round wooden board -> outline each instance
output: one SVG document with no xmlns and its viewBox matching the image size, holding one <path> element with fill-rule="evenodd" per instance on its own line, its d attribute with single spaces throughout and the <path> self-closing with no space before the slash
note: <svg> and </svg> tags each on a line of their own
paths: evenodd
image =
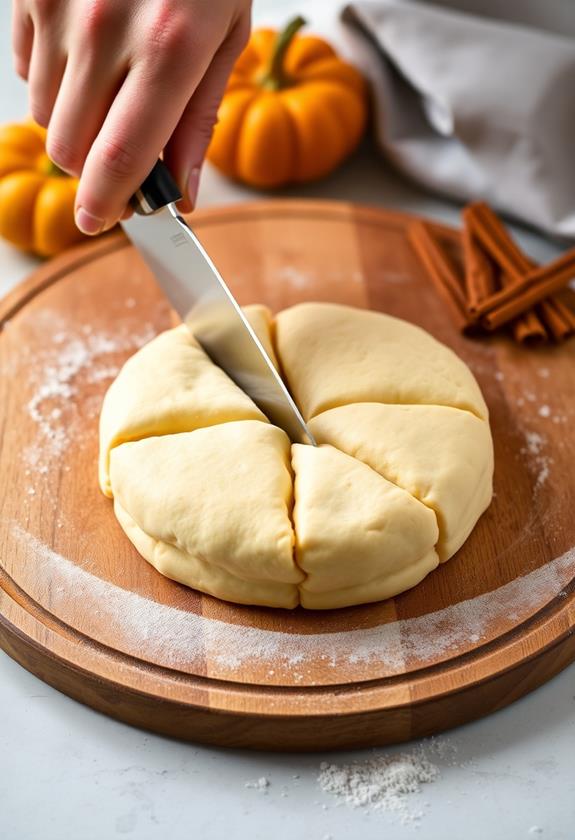
<svg viewBox="0 0 575 840">
<path fill-rule="evenodd" d="M 0 429 L 0 645 L 30 671 L 75 698 L 119 719 L 173 736 L 228 745 L 299 750 L 382 744 L 427 735 L 491 712 L 544 682 L 575 658 L 575 519 L 573 370 L 575 345 L 526 351 L 504 337 L 480 341 L 462 338 L 451 326 L 406 239 L 407 216 L 338 203 L 277 201 L 195 213 L 194 226 L 242 304 L 263 301 L 276 310 L 302 300 L 331 300 L 384 311 L 419 324 L 460 353 L 478 377 L 490 409 L 496 451 L 495 500 L 461 551 L 413 590 L 383 603 L 329 612 L 278 611 L 229 605 L 164 579 L 139 556 L 118 527 L 110 502 L 98 491 L 96 475 L 98 410 L 104 393 L 120 364 L 141 344 L 170 324 L 170 309 L 140 258 L 119 233 L 78 249 L 44 266 L 0 304 Z M 456 247 L 456 234 L 443 228 Z"/>
</svg>

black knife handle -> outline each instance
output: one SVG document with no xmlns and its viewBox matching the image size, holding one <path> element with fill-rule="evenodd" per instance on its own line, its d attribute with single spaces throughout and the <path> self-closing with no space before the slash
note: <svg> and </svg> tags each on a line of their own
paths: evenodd
<svg viewBox="0 0 575 840">
<path fill-rule="evenodd" d="M 158 159 L 152 170 L 146 178 L 139 189 L 130 200 L 130 205 L 134 211 L 142 215 L 149 215 L 170 203 L 180 200 L 182 195 L 170 172 L 162 160 Z"/>
</svg>

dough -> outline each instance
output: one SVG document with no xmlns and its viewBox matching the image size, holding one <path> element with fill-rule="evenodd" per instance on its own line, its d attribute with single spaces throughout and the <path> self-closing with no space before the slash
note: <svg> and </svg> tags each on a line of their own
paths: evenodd
<svg viewBox="0 0 575 840">
<path fill-rule="evenodd" d="M 417 326 L 383 314 L 334 304 L 300 304 L 278 314 L 276 321 L 277 349 L 290 390 L 306 420 L 330 408 L 357 402 L 448 405 L 470 411 L 485 419 L 488 412 L 477 383 L 467 366 L 450 350 Z"/>
<path fill-rule="evenodd" d="M 264 422 L 247 420 L 225 423 L 194 431 L 148 438 L 118 446 L 111 451 L 110 476 L 118 519 L 132 540 L 159 571 L 180 582 L 193 585 L 215 596 L 252 604 L 254 599 L 273 601 L 276 606 L 293 607 L 298 603 L 297 585 L 305 577 L 294 561 L 294 534 L 289 514 L 293 504 L 293 486 L 290 469 L 290 441 L 283 431 Z"/>
<path fill-rule="evenodd" d="M 125 363 L 118 378 L 112 383 L 106 395 L 100 418 L 100 484 L 106 495 L 113 496 L 109 480 L 109 454 L 113 448 L 124 442 L 153 436 L 183 432 L 240 419 L 255 419 L 268 422 L 260 410 L 222 370 L 214 365 L 197 343 L 185 325 L 181 325 L 160 335 L 147 344 Z"/>
<path fill-rule="evenodd" d="M 358 403 L 330 410 L 311 420 L 310 427 L 318 442 L 330 444 L 358 459 L 435 511 L 440 527 L 440 538 L 437 548 L 441 562 L 447 559 L 459 549 L 475 525 L 478 510 L 484 511 L 492 497 L 493 452 L 489 425 L 467 411 L 444 406 L 418 405 L 387 405 L 371 403 Z"/>
<path fill-rule="evenodd" d="M 247 319 L 264 348 L 277 370 L 279 370 L 279 366 L 274 347 L 273 326 L 273 319 L 269 308 L 259 304 L 253 304 L 242 308 Z"/>
<path fill-rule="evenodd" d="M 291 445 L 284 432 L 270 424 L 254 403 L 208 358 L 184 325 L 163 333 L 129 359 L 103 401 L 100 432 L 100 486 L 113 499 L 117 520 L 140 553 L 165 576 L 217 597 L 244 604 L 325 609 L 381 600 L 411 587 L 458 550 L 491 500 L 493 453 L 486 406 L 472 373 L 454 353 L 417 327 L 389 316 L 331 304 L 307 303 L 285 310 L 273 320 L 265 306 L 245 308 L 252 327 L 283 373 L 320 446 Z"/>
<path fill-rule="evenodd" d="M 316 447 L 297 444 L 293 446 L 296 503 L 293 516 L 297 538 L 296 557 L 299 567 L 307 574 L 300 591 L 302 605 L 309 608 L 335 607 L 367 600 L 380 600 L 412 586 L 438 565 L 438 558 L 434 548 L 438 538 L 437 520 L 432 510 L 361 462 L 328 445 Z"/>
</svg>

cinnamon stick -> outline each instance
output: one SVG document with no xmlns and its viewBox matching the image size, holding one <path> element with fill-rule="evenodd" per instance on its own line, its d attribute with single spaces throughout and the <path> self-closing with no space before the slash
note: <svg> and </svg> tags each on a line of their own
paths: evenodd
<svg viewBox="0 0 575 840">
<path fill-rule="evenodd" d="M 543 300 L 539 306 L 542 318 L 553 338 L 559 342 L 566 339 L 575 333 L 575 315 L 557 296 Z"/>
<path fill-rule="evenodd" d="M 538 315 L 533 309 L 521 316 L 512 323 L 512 327 L 514 339 L 519 343 L 524 344 L 537 344 L 544 343 L 548 338 L 548 333 L 542 321 Z"/>
<path fill-rule="evenodd" d="M 462 234 L 462 241 L 465 269 L 465 278 L 468 310 L 472 311 L 476 305 L 495 292 L 497 288 L 494 265 L 482 248 L 469 223 L 469 218 L 464 212 L 463 216 L 464 224 Z"/>
<path fill-rule="evenodd" d="M 482 316 L 481 321 L 488 330 L 492 330 L 523 313 L 536 304 L 563 288 L 571 279 L 575 278 L 575 248 L 550 263 L 531 271 L 521 281 L 498 292 L 479 304 L 476 309 L 476 314 Z"/>
<path fill-rule="evenodd" d="M 523 318 L 527 318 L 530 323 L 530 328 L 526 329 L 521 320 L 517 320 L 513 324 L 515 339 L 523 343 L 537 342 L 540 327 L 544 328 L 547 334 L 552 336 L 558 342 L 567 339 L 575 330 L 575 315 L 558 299 L 556 294 L 540 303 L 537 308 L 528 311 Z M 526 273 L 537 268 L 538 264 L 525 254 Z M 531 314 L 539 310 L 535 318 Z M 529 331 L 533 331 L 533 335 L 529 335 Z"/>
<path fill-rule="evenodd" d="M 463 247 L 466 269 L 466 282 L 468 302 L 468 308 L 471 314 L 479 303 L 497 290 L 496 263 L 487 255 L 473 228 L 477 225 L 490 236 L 492 231 L 496 231 L 500 247 L 505 247 L 512 255 L 507 265 L 512 264 L 517 272 L 522 271 L 526 272 L 535 267 L 528 257 L 517 248 L 498 219 L 488 206 L 481 202 L 464 209 L 463 214 Z M 519 343 L 531 344 L 545 341 L 548 337 L 547 330 L 536 312 L 532 310 L 512 321 L 512 329 L 515 340 Z M 501 285 L 504 289 L 518 282 L 517 274 L 512 275 L 504 270 L 499 272 Z"/>
<path fill-rule="evenodd" d="M 560 298 L 556 295 L 550 298 L 555 308 L 563 318 L 568 326 L 568 332 L 565 337 L 575 334 L 575 312 Z"/>
<path fill-rule="evenodd" d="M 459 330 L 466 331 L 470 325 L 462 283 L 455 268 L 436 237 L 432 232 L 430 226 L 421 221 L 416 221 L 410 224 L 408 231 L 410 240 L 438 293 L 445 302 L 448 308 L 453 321 Z"/>
<path fill-rule="evenodd" d="M 541 343 L 547 340 L 548 335 L 544 325 L 538 315 L 534 310 L 530 310 L 516 319 L 511 324 L 514 339 L 519 343 L 524 344 L 534 344 Z M 503 271 L 501 274 L 501 282 L 502 288 L 506 288 L 516 286 L 517 282 Z"/>
<path fill-rule="evenodd" d="M 485 202 L 475 202 L 465 207 L 463 213 L 464 222 L 478 238 L 484 248 L 508 275 L 518 282 L 531 269 L 532 263 L 515 242 L 501 221 L 490 207 Z"/>
</svg>

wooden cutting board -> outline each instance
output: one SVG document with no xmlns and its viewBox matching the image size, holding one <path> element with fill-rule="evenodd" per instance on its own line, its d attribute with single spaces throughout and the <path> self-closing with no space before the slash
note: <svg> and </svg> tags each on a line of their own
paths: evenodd
<svg viewBox="0 0 575 840">
<path fill-rule="evenodd" d="M 141 260 L 120 233 L 81 247 L 44 266 L 0 304 L 0 511 L 0 645 L 27 669 L 74 698 L 119 719 L 169 735 L 228 745 L 281 749 L 318 749 L 382 744 L 430 734 L 496 710 L 538 686 L 575 659 L 575 525 L 574 345 L 524 351 L 504 337 L 470 341 L 455 333 L 406 238 L 407 216 L 342 203 L 275 201 L 195 213 L 194 226 L 242 304 L 263 301 L 276 310 L 303 300 L 330 300 L 384 311 L 420 324 L 462 356 L 478 377 L 491 412 L 496 454 L 495 500 L 461 551 L 414 589 L 385 603 L 328 612 L 278 611 L 229 605 L 162 578 L 135 551 L 114 519 L 111 503 L 98 492 L 96 471 L 98 412 L 102 397 L 120 364 L 151 336 L 171 325 L 169 308 Z"/>
</svg>

